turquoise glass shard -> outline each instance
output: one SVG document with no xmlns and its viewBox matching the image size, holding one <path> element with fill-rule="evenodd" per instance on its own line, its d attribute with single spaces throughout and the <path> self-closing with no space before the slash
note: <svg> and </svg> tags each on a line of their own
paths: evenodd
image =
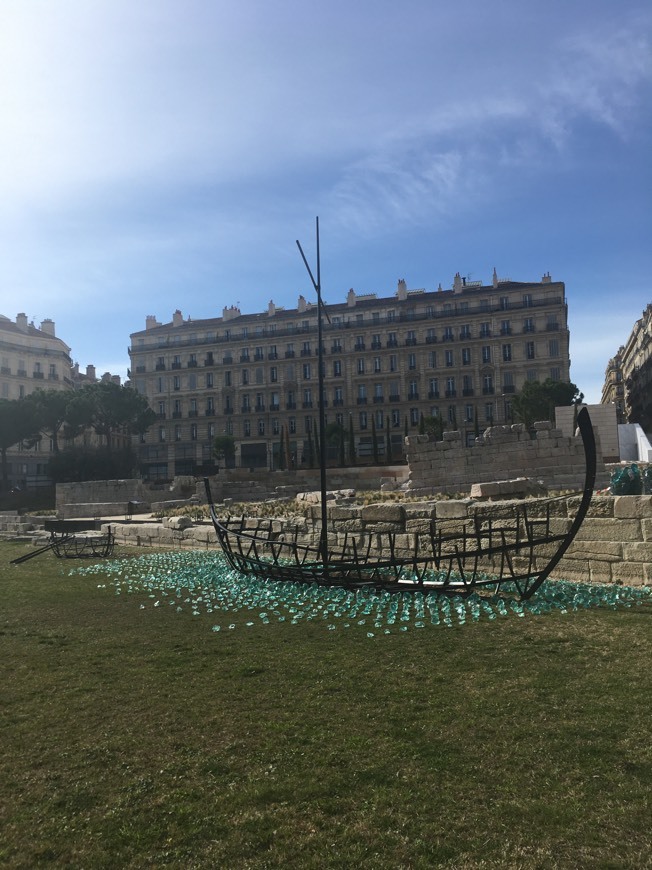
<svg viewBox="0 0 652 870">
<path fill-rule="evenodd" d="M 69 573 L 99 577 L 98 588 L 112 587 L 117 595 L 127 593 L 138 597 L 141 609 L 160 607 L 164 599 L 179 612 L 188 612 L 194 616 L 210 615 L 213 632 L 268 624 L 274 621 L 295 625 L 305 621 L 321 621 L 329 631 L 359 626 L 369 638 L 423 628 L 429 625 L 450 627 L 511 616 L 519 617 L 544 615 L 556 611 L 562 613 L 597 607 L 620 608 L 652 603 L 652 588 L 546 581 L 530 600 L 520 601 L 515 590 L 503 583 L 501 594 L 475 593 L 466 598 L 445 596 L 435 592 L 409 591 L 393 593 L 368 589 L 354 591 L 322 586 L 264 581 L 234 572 L 221 554 L 190 551 L 146 554 L 133 559 L 106 562 L 75 569 Z"/>
</svg>

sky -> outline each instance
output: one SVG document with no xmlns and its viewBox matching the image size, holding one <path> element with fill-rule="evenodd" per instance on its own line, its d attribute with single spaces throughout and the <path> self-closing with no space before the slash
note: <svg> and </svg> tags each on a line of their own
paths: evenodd
<svg viewBox="0 0 652 870">
<path fill-rule="evenodd" d="M 391 295 L 402 277 L 410 289 L 451 287 L 455 272 L 490 284 L 493 270 L 516 281 L 539 281 L 546 272 L 566 285 L 571 335 L 571 378 L 592 402 L 599 402 L 605 367 L 652 298 L 652 8 L 647 0 L 404 0 L 401 4 L 379 0 L 301 0 L 0 0 L 0 315 L 24 313 L 37 324 L 50 317 L 76 362 L 126 376 L 130 333 L 144 329 L 147 314 L 169 323 L 176 308 L 192 319 L 220 316 L 225 305 L 238 304 L 243 313 L 261 311 L 272 299 L 277 306 L 296 307 L 299 294 L 313 300 L 314 292 L 295 244 L 297 238 L 314 264 L 314 217 L 320 219 L 322 295 L 326 302 L 344 302 L 347 291 Z"/>
</svg>

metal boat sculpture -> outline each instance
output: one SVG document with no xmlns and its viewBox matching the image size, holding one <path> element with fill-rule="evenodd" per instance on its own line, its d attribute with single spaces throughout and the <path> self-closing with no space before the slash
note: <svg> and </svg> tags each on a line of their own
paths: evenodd
<svg viewBox="0 0 652 870">
<path fill-rule="evenodd" d="M 11 564 L 20 564 L 51 550 L 58 558 L 108 558 L 113 552 L 115 540 L 110 527 L 104 532 L 96 530 L 97 525 L 96 521 L 80 520 L 48 520 L 45 524 L 45 530 L 50 532 L 50 538 L 48 544 L 11 561 Z"/>
<path fill-rule="evenodd" d="M 497 589 L 508 582 L 522 600 L 530 598 L 558 564 L 571 544 L 585 517 L 592 497 L 596 471 L 596 445 L 589 413 L 584 407 L 576 417 L 585 453 L 585 480 L 576 515 L 570 524 L 554 510 L 560 499 L 537 499 L 516 504 L 484 506 L 474 517 L 463 520 L 431 520 L 429 533 L 413 534 L 410 548 L 399 546 L 396 533 L 369 533 L 361 546 L 360 536 L 338 535 L 334 524 L 329 541 L 326 493 L 325 457 L 324 376 L 322 353 L 322 307 L 319 271 L 319 226 L 317 221 L 317 281 L 313 277 L 300 246 L 297 242 L 318 297 L 319 398 L 321 501 L 321 525 L 318 544 L 299 543 L 297 534 L 290 536 L 278 532 L 272 520 L 260 520 L 252 531 L 251 521 L 244 517 L 219 519 L 206 478 L 205 483 L 211 518 L 221 547 L 231 567 L 238 572 L 265 580 L 306 583 L 355 589 L 369 587 L 390 591 L 423 590 L 466 596 L 483 587 Z"/>
</svg>

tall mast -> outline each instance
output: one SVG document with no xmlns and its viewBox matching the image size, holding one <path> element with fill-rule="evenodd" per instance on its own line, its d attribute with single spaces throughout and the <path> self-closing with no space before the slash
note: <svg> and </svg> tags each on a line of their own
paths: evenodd
<svg viewBox="0 0 652 870">
<path fill-rule="evenodd" d="M 319 415 L 319 433 L 320 449 L 319 453 L 320 475 L 321 512 L 321 528 L 319 552 L 324 566 L 324 576 L 328 578 L 327 508 L 326 499 L 326 463 L 325 408 L 324 373 L 322 332 L 323 334 L 320 259 L 319 218 L 316 216 L 316 244 L 317 266 L 317 278 L 315 279 L 298 240 L 296 242 L 316 293 L 318 304 L 318 393 Z"/>
</svg>

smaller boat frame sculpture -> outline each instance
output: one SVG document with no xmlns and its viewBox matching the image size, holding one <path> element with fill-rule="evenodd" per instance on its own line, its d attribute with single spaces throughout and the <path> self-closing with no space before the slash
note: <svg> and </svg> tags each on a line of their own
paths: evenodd
<svg viewBox="0 0 652 870">
<path fill-rule="evenodd" d="M 298 244 L 318 297 L 318 323 L 320 422 L 321 525 L 318 543 L 300 543 L 297 535 L 286 537 L 271 520 L 260 520 L 253 531 L 247 517 L 219 519 L 212 499 L 209 482 L 204 480 L 212 521 L 220 544 L 231 567 L 238 572 L 265 580 L 306 583 L 355 589 L 369 587 L 387 591 L 434 591 L 465 596 L 484 587 L 496 590 L 508 582 L 522 600 L 530 598 L 558 564 L 571 544 L 585 517 L 592 497 L 596 471 L 596 444 L 590 417 L 586 408 L 580 409 L 577 419 L 585 454 L 585 482 L 576 514 L 572 521 L 559 514 L 560 499 L 535 499 L 515 504 L 482 506 L 482 510 L 466 520 L 431 520 L 429 532 L 411 535 L 411 546 L 405 547 L 406 535 L 398 536 L 391 532 L 367 534 L 362 545 L 359 535 L 338 534 L 334 522 L 330 527 L 330 541 L 326 499 L 324 401 L 322 346 L 322 308 L 319 272 L 319 226 L 317 221 L 317 281 L 314 277 Z"/>
<path fill-rule="evenodd" d="M 50 539 L 48 544 L 11 561 L 11 564 L 20 564 L 51 550 L 59 558 L 108 558 L 113 552 L 115 541 L 110 525 L 105 532 L 96 530 L 97 522 L 84 520 L 48 520 L 45 524 L 45 530 L 50 532 Z"/>
</svg>

